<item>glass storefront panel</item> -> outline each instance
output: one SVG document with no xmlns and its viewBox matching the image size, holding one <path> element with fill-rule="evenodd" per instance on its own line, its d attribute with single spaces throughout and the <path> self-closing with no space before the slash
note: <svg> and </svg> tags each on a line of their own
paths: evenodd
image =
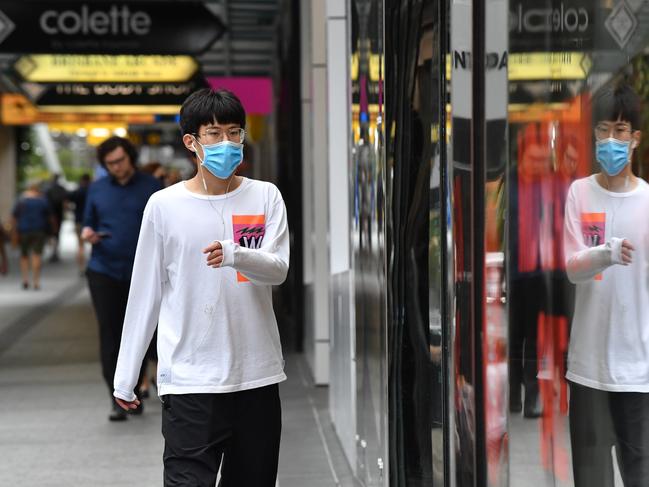
<svg viewBox="0 0 649 487">
<path fill-rule="evenodd" d="M 385 2 L 386 142 L 386 188 L 389 205 L 386 209 L 387 255 L 388 328 L 389 466 L 389 485 L 416 486 L 443 485 L 444 475 L 442 325 L 442 242 L 441 234 L 440 145 L 442 112 L 444 107 L 440 74 L 444 66 L 440 40 L 447 27 L 440 25 L 441 2 L 434 0 L 389 0 Z"/>
<path fill-rule="evenodd" d="M 384 138 L 384 74 L 383 3 L 366 0 L 350 0 L 351 36 L 351 64 L 352 138 L 352 170 L 351 179 L 353 187 L 352 244 L 354 279 L 353 297 L 355 304 L 356 341 L 357 447 L 356 475 L 367 486 L 388 486 L 387 473 L 386 439 L 387 433 L 386 374 L 387 341 L 386 334 L 387 310 L 386 243 L 385 217 L 389 202 L 386 198 L 386 179 Z"/>
<path fill-rule="evenodd" d="M 505 248 L 505 278 L 492 287 L 507 300 L 508 334 L 509 486 L 643 486 L 649 483 L 649 221 L 649 188 L 643 179 L 647 174 L 647 143 L 644 139 L 648 88 L 649 2 L 627 0 L 567 0 L 559 1 L 509 0 L 508 121 L 508 166 L 490 200 L 492 214 L 486 231 L 497 235 L 492 248 Z M 487 283 L 487 303 L 494 297 Z"/>
<path fill-rule="evenodd" d="M 477 372 L 474 293 L 474 259 L 475 243 L 478 233 L 474 227 L 476 206 L 473 193 L 475 177 L 472 136 L 475 130 L 473 84 L 473 41 L 475 20 L 471 0 L 453 0 L 450 4 L 449 37 L 447 61 L 450 74 L 448 104 L 450 131 L 445 139 L 447 158 L 445 184 L 447 195 L 445 202 L 448 209 L 445 252 L 447 272 L 452 278 L 446 289 L 448 306 L 444 318 L 448 338 L 447 379 L 448 391 L 447 436 L 449 443 L 449 485 L 468 486 L 476 483 L 476 460 L 482 456 L 476 450 L 479 435 L 475 429 L 483 423 L 477 421 L 479 400 L 476 393 L 479 386 L 479 376 Z"/>
</svg>

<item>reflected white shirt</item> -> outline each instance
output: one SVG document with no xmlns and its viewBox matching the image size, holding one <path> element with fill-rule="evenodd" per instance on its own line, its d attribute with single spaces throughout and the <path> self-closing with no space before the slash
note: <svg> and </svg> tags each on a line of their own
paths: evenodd
<svg viewBox="0 0 649 487">
<path fill-rule="evenodd" d="M 594 175 L 576 181 L 571 185 L 566 203 L 564 244 L 568 277 L 576 286 L 575 310 L 570 338 L 567 379 L 585 386 L 607 391 L 649 392 L 649 185 L 641 179 L 632 191 L 621 193 L 610 192 L 600 186 Z M 635 247 L 631 265 L 622 265 L 620 249 L 625 238 Z"/>
</svg>

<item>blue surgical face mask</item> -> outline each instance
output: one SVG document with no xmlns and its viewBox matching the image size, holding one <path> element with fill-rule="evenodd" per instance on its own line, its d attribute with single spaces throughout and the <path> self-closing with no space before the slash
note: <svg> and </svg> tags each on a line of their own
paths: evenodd
<svg viewBox="0 0 649 487">
<path fill-rule="evenodd" d="M 623 141 L 613 138 L 606 138 L 596 142 L 596 158 L 599 163 L 606 174 L 610 176 L 615 176 L 619 174 L 630 161 L 630 151 L 631 141 Z"/>
<path fill-rule="evenodd" d="M 203 148 L 203 159 L 197 154 L 202 166 L 206 168 L 214 176 L 221 179 L 228 179 L 234 172 L 242 160 L 243 144 L 233 142 L 227 140 L 213 144 L 207 145 L 201 144 L 195 139 L 198 144 Z"/>
</svg>

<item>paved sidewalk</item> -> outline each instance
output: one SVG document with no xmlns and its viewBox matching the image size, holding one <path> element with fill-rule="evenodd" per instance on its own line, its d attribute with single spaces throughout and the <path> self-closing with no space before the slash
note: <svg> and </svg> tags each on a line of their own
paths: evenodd
<svg viewBox="0 0 649 487">
<path fill-rule="evenodd" d="M 27 312 L 32 311 L 45 304 L 54 302 L 67 290 L 84 287 L 85 283 L 75 262 L 75 257 L 77 249 L 77 241 L 73 222 L 65 220 L 62 227 L 60 245 L 59 243 L 61 261 L 56 263 L 48 262 L 52 251 L 50 245 L 46 245 L 43 257 L 43 265 L 41 275 L 41 289 L 37 291 L 32 289 L 23 290 L 21 286 L 21 278 L 19 264 L 19 250 L 6 245 L 6 250 L 9 257 L 9 273 L 5 276 L 0 276 L 0 350 L 2 350 L 3 344 L 12 340 L 16 332 L 9 339 L 3 340 L 3 334 L 15 325 L 17 320 L 24 319 Z"/>
<path fill-rule="evenodd" d="M 80 278 L 74 262 L 75 240 L 64 245 L 63 262 L 47 265 L 44 270 L 42 291 L 22 291 L 15 266 L 10 277 L 0 280 L 0 485 L 38 487 L 138 485 L 144 487 L 162 485 L 162 437 L 160 431 L 160 404 L 156 396 L 146 400 L 144 414 L 122 423 L 110 423 L 107 419 L 111 400 L 102 379 L 98 358 L 97 326 L 84 279 Z M 278 483 L 281 487 L 353 486 L 351 474 L 331 426 L 327 409 L 327 388 L 314 388 L 308 381 L 303 356 L 287 354 L 287 373 L 289 380 L 281 385 L 283 405 L 283 432 Z"/>
</svg>

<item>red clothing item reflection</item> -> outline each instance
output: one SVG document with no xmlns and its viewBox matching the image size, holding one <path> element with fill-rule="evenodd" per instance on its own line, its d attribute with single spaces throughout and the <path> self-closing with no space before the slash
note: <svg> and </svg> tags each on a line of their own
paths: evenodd
<svg viewBox="0 0 649 487">
<path fill-rule="evenodd" d="M 545 122 L 529 124 L 518 134 L 518 218 L 517 225 L 519 250 L 518 269 L 519 273 L 542 271 L 565 270 L 562 239 L 565 202 L 568 189 L 573 180 L 586 174 L 584 159 L 590 155 L 583 137 L 578 137 L 580 128 L 576 124 Z"/>
</svg>

